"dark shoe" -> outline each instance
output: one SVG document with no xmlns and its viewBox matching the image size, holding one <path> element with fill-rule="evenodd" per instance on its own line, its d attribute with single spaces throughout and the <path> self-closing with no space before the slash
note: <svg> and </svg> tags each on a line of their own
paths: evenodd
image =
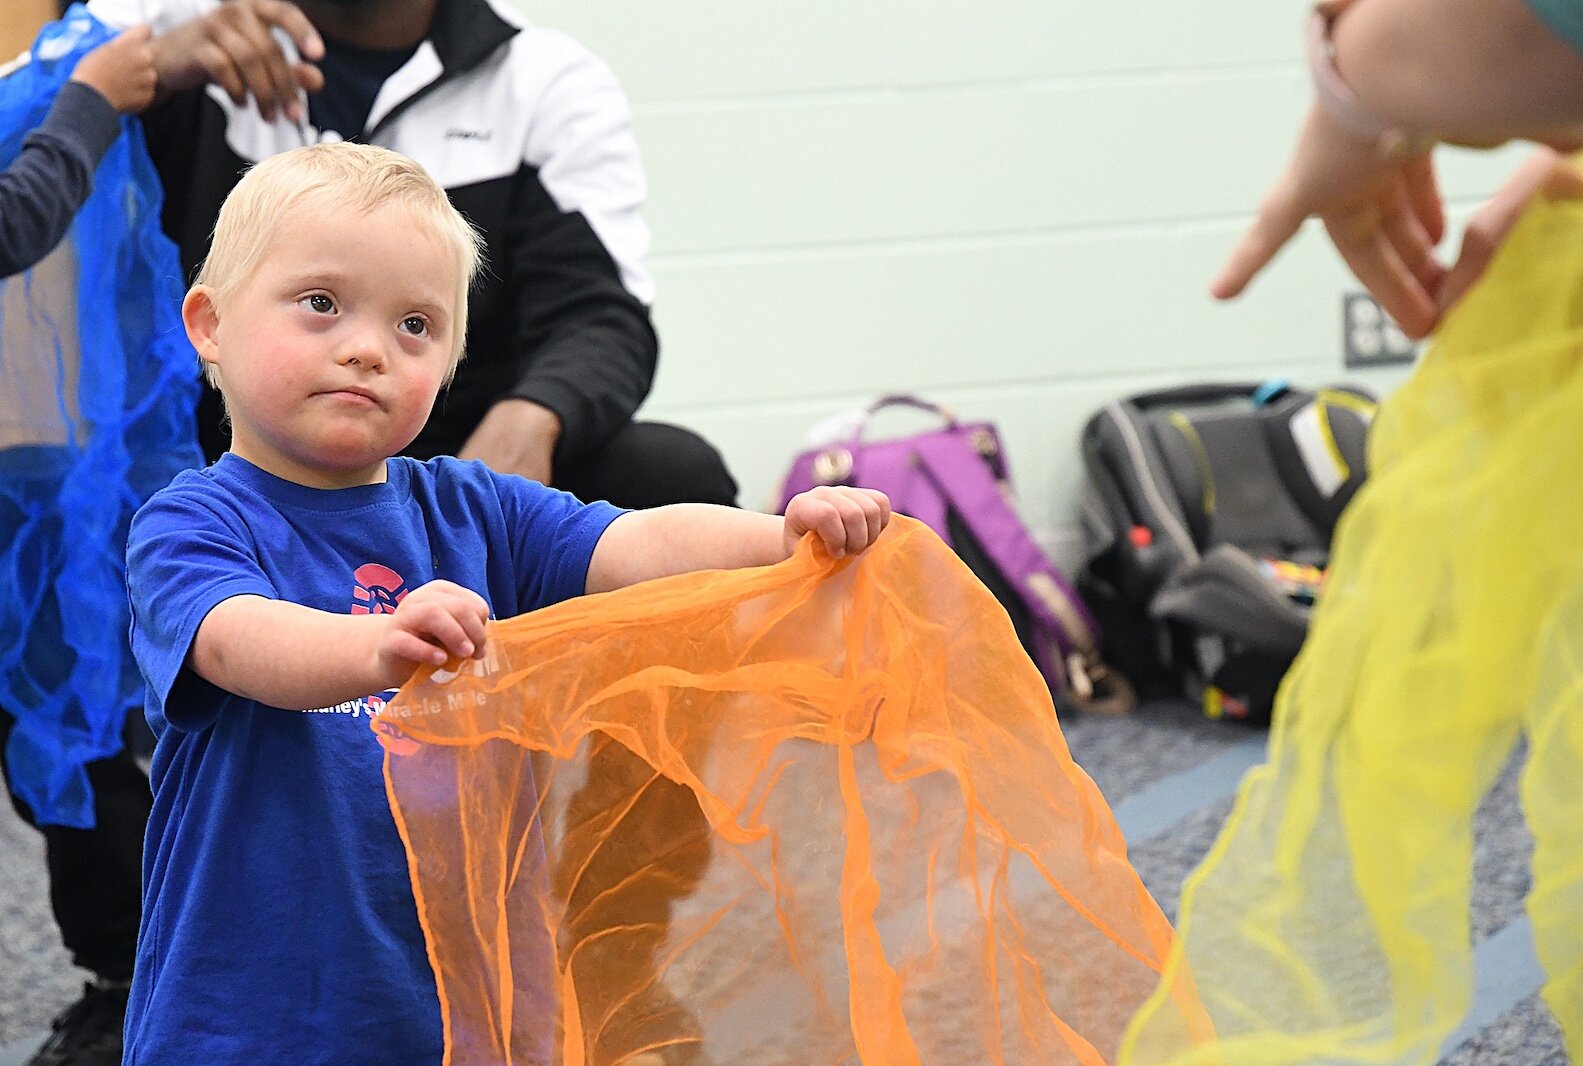
<svg viewBox="0 0 1583 1066">
<path fill-rule="evenodd" d="M 51 1035 L 25 1066 L 121 1066 L 123 1046 L 123 1030 L 128 998 L 128 988 L 87 983 L 81 998 L 53 1020 Z"/>
</svg>

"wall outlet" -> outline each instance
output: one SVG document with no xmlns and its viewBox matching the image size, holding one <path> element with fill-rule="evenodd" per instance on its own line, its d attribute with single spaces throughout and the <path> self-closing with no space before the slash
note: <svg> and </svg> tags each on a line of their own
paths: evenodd
<svg viewBox="0 0 1583 1066">
<path fill-rule="evenodd" d="M 1369 294 L 1358 292 L 1343 293 L 1343 334 L 1345 367 L 1349 369 L 1412 363 L 1418 355 L 1418 345 L 1404 334 Z"/>
</svg>

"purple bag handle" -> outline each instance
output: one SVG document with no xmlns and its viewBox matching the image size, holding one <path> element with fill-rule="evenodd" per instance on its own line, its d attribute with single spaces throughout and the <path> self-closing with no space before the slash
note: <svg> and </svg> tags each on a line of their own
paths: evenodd
<svg viewBox="0 0 1583 1066">
<path fill-rule="evenodd" d="M 814 460 L 810 475 L 814 484 L 825 485 L 839 485 L 849 483 L 857 457 L 864 449 L 864 437 L 870 421 L 875 414 L 887 408 L 901 406 L 910 407 L 936 415 L 944 422 L 947 429 L 954 429 L 960 426 L 955 416 L 949 409 L 914 396 L 905 394 L 889 394 L 876 399 L 866 408 L 845 444 L 831 444 L 819 450 Z"/>
<path fill-rule="evenodd" d="M 879 398 L 869 405 L 853 432 L 848 444 L 848 449 L 855 453 L 861 449 L 868 425 L 873 416 L 887 408 L 901 406 L 910 407 L 934 414 L 944 422 L 947 428 L 956 428 L 959 424 L 953 412 L 942 406 L 908 394 L 890 394 Z"/>
</svg>

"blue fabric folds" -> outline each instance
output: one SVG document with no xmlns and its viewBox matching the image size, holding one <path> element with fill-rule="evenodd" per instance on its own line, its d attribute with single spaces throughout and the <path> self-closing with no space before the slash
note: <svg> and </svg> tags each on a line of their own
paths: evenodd
<svg viewBox="0 0 1583 1066">
<path fill-rule="evenodd" d="M 87 829 L 94 825 L 93 798 L 85 765 L 119 751 L 128 709 L 142 706 L 142 685 L 129 649 L 124 547 L 130 518 L 139 505 L 182 469 L 202 464 L 194 432 L 199 387 L 196 356 L 185 336 L 179 312 L 184 286 L 176 248 L 160 231 L 161 189 L 136 120 L 123 119 L 123 130 L 96 173 L 93 192 L 62 245 L 31 270 L 0 282 L 0 707 L 17 719 L 4 753 L 10 786 L 40 822 Z M 114 35 L 76 4 L 63 19 L 42 30 L 28 63 L 0 81 L 0 167 L 15 161 L 26 133 L 41 122 L 81 55 Z"/>
</svg>

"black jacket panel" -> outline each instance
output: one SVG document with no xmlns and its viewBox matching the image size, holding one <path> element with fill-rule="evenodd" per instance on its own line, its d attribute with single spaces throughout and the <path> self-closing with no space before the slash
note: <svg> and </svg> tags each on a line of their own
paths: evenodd
<svg viewBox="0 0 1583 1066">
<path fill-rule="evenodd" d="M 441 0 L 430 36 L 377 95 L 362 140 L 394 149 L 421 162 L 486 238 L 488 263 L 471 299 L 467 357 L 411 452 L 422 457 L 457 451 L 494 401 L 507 397 L 528 398 L 555 411 L 564 426 L 557 462 L 595 452 L 631 418 L 651 387 L 659 349 L 649 311 L 654 288 L 646 263 L 650 238 L 639 213 L 646 187 L 625 97 L 609 68 L 564 34 L 528 24 L 503 0 Z M 205 254 L 219 206 L 249 164 L 320 137 L 317 130 L 281 119 L 265 124 L 251 103 L 239 109 L 215 86 L 172 95 L 144 116 L 150 149 L 166 189 L 165 230 L 178 244 L 189 282 Z M 147 19 L 163 30 L 202 13 L 203 0 L 92 0 L 93 13 L 114 26 Z M 200 433 L 210 455 L 223 445 L 216 398 L 210 396 L 201 411 Z"/>
</svg>

